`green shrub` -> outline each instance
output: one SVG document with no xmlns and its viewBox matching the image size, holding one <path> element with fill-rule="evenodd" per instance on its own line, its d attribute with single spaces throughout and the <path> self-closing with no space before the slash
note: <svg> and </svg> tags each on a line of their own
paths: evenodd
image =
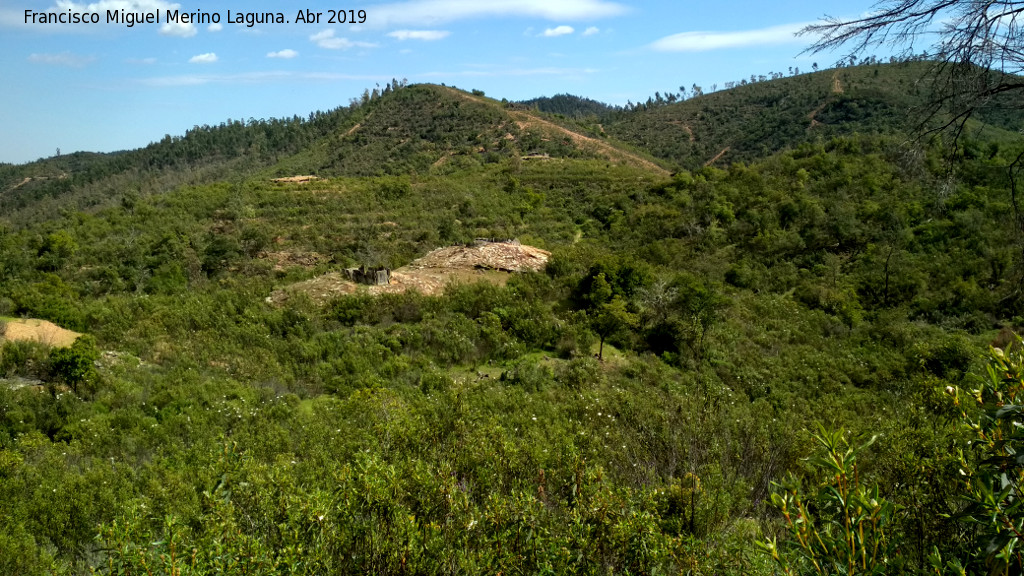
<svg viewBox="0 0 1024 576">
<path fill-rule="evenodd" d="M 98 376 L 95 364 L 100 355 L 95 339 L 87 334 L 78 337 L 70 347 L 64 348 L 54 348 L 50 353 L 49 357 L 51 374 L 55 379 L 68 385 L 78 394 L 89 392 L 96 383 Z"/>
<path fill-rule="evenodd" d="M 857 462 L 858 454 L 875 442 L 875 437 L 857 446 L 851 446 L 843 430 L 829 431 L 821 428 L 815 439 L 824 453 L 811 459 L 812 466 L 823 476 L 820 488 L 814 493 L 806 493 L 801 482 L 794 477 L 776 485 L 776 490 L 771 496 L 771 503 L 783 517 L 789 538 L 781 544 L 772 539 L 760 544 L 770 554 L 784 573 L 790 575 L 811 573 L 826 576 L 837 574 L 858 575 L 880 575 L 900 572 L 902 564 L 898 541 L 894 536 L 895 504 L 881 495 L 877 486 L 869 487 L 862 483 Z"/>
</svg>

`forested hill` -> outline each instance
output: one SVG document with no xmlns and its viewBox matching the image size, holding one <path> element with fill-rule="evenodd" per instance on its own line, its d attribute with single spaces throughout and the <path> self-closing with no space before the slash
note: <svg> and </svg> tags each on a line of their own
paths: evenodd
<svg viewBox="0 0 1024 576">
<path fill-rule="evenodd" d="M 115 155 L 76 153 L 0 171 L 0 575 L 532 574 L 976 574 L 996 572 L 990 544 L 1005 527 L 986 512 L 995 488 L 1024 479 L 1005 472 L 1017 459 L 992 453 L 992 439 L 1019 427 L 1024 361 L 1008 347 L 1024 324 L 1024 249 L 1008 170 L 1024 143 L 1009 135 L 1022 116 L 1008 109 L 982 116 L 953 158 L 899 130 L 899 121 L 926 95 L 913 93 L 913 67 L 868 66 L 774 80 L 679 101 L 571 119 L 441 85 L 391 86 L 331 112 L 279 121 L 232 121 Z M 985 411 L 974 404 L 995 398 L 1002 408 Z M 812 559 L 799 546 L 822 541 Z"/>
<path fill-rule="evenodd" d="M 857 133 L 908 133 L 916 130 L 928 101 L 929 87 L 927 77 L 930 64 L 926 62 L 906 62 L 893 64 L 875 64 L 833 69 L 763 81 L 746 82 L 730 89 L 700 95 L 680 102 L 652 101 L 635 109 L 612 114 L 602 119 L 604 129 L 611 135 L 682 167 L 693 169 L 709 163 L 725 166 L 733 162 L 747 162 L 802 143 Z M 982 139 L 1006 139 L 1024 125 L 1019 114 L 1019 96 L 1004 96 L 977 112 L 966 139 L 982 138 L 978 132 L 989 131 Z"/>
<path fill-rule="evenodd" d="M 540 97 L 518 102 L 520 105 L 550 114 L 558 114 L 575 119 L 584 119 L 590 117 L 600 119 L 610 113 L 622 109 L 588 98 L 567 94 L 558 94 L 551 97 Z"/>
<path fill-rule="evenodd" d="M 56 216 L 62 208 L 106 205 L 127 191 L 142 194 L 161 193 L 182 185 L 244 179 L 260 173 L 284 176 L 311 174 L 320 176 L 406 174 L 458 169 L 502 161 L 515 157 L 593 158 L 640 166 L 667 175 L 668 167 L 642 151 L 604 137 L 598 138 L 575 125 L 454 88 L 432 85 L 405 86 L 396 82 L 383 91 L 365 95 L 363 99 L 328 112 L 277 120 L 231 120 L 216 126 L 194 127 L 181 137 L 168 136 L 142 149 L 111 154 L 74 153 L 22 165 L 0 165 L 0 216 L 21 223 Z"/>
<path fill-rule="evenodd" d="M 162 193 L 181 185 L 243 179 L 261 173 L 283 176 L 310 174 L 324 176 L 428 173 L 493 163 L 515 157 L 595 158 L 647 167 L 652 170 L 693 169 L 711 163 L 722 166 L 738 161 L 748 162 L 797 145 L 855 133 L 904 133 L 908 122 L 925 103 L 927 63 L 913 62 L 898 64 L 874 64 L 747 83 L 729 89 L 681 100 L 660 98 L 632 108 L 615 108 L 579 96 L 561 95 L 511 104 L 449 87 L 430 85 L 405 86 L 397 81 L 331 111 L 274 120 L 230 120 L 215 126 L 194 127 L 181 136 L 166 136 L 144 148 L 110 154 L 74 153 L 17 166 L 0 165 L 0 216 L 19 223 L 51 217 L 70 206 L 79 208 L 106 205 L 129 189 L 138 194 Z M 1005 99 L 980 113 L 965 141 L 970 142 L 981 128 L 987 128 L 986 141 L 1004 140 L 1023 125 Z"/>
<path fill-rule="evenodd" d="M 180 186 L 243 178 L 276 162 L 282 157 L 301 151 L 319 139 L 338 130 L 352 112 L 346 106 L 326 113 L 315 113 L 306 118 L 263 120 L 230 120 L 215 126 L 197 126 L 187 131 L 184 136 L 166 136 L 144 148 L 108 154 L 80 152 L 53 157 L 22 165 L 0 165 L 0 218 L 6 217 L 15 222 L 36 221 L 58 215 L 62 208 L 86 208 L 105 205 L 128 192 L 145 195 L 165 192 Z"/>
<path fill-rule="evenodd" d="M 282 174 L 307 172 L 324 175 L 394 175 L 458 170 L 506 161 L 510 159 L 549 158 L 602 159 L 612 163 L 640 166 L 653 171 L 667 173 L 666 169 L 645 152 L 607 138 L 599 138 L 587 134 L 574 124 L 558 121 L 532 110 L 487 98 L 479 91 L 467 92 L 450 87 L 434 85 L 415 85 L 398 90 L 359 109 L 351 118 L 346 128 L 336 132 L 276 167 L 276 173 Z"/>
</svg>

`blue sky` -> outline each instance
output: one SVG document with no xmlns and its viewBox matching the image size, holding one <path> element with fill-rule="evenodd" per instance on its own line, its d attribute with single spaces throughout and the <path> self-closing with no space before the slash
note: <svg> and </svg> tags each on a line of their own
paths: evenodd
<svg viewBox="0 0 1024 576">
<path fill-rule="evenodd" d="M 752 75 L 810 69 L 813 61 L 827 67 L 837 58 L 832 55 L 799 55 L 810 39 L 794 37 L 793 32 L 827 14 L 842 17 L 856 16 L 869 7 L 825 0 L 743 1 L 724 3 L 635 0 L 399 0 L 395 1 L 249 0 L 243 2 L 143 0 L 0 0 L 0 162 L 19 163 L 74 150 L 111 151 L 141 147 L 168 134 L 179 135 L 194 125 L 216 124 L 225 120 L 303 115 L 344 105 L 367 89 L 395 78 L 483 89 L 489 96 L 514 100 L 568 92 L 619 105 L 696 83 L 705 89 Z M 161 24 L 24 24 L 25 12 L 99 12 L 102 23 L 108 9 L 160 13 Z M 220 14 L 220 26 L 168 24 L 162 20 L 167 9 Z M 226 22 L 241 9 L 250 12 L 282 12 L 291 23 L 247 25 Z M 358 25 L 326 23 L 330 9 L 365 10 L 367 22 Z M 296 23 L 298 10 L 323 13 L 320 23 Z"/>
</svg>

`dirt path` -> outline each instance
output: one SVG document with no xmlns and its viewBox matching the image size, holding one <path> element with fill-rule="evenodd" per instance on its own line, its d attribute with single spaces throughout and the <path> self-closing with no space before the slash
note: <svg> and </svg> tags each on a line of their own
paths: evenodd
<svg viewBox="0 0 1024 576">
<path fill-rule="evenodd" d="M 445 164 L 448 160 L 454 153 L 445 153 L 432 164 L 432 167 L 435 168 L 439 167 Z"/>
<path fill-rule="evenodd" d="M 816 118 L 817 114 L 821 112 L 827 105 L 833 101 L 833 98 L 827 97 L 821 104 L 809 113 L 808 118 L 810 121 L 808 131 L 821 124 Z M 833 72 L 831 87 L 831 94 L 842 94 L 844 91 L 837 72 Z"/>
<path fill-rule="evenodd" d="M 838 71 L 833 73 L 832 82 L 832 93 L 837 94 L 843 94 L 843 89 L 838 75 Z"/>
<path fill-rule="evenodd" d="M 684 129 L 688 135 L 688 140 L 692 143 L 696 140 L 693 132 L 691 128 L 686 124 L 680 121 L 676 120 L 672 120 L 667 123 L 678 126 Z"/>
<path fill-rule="evenodd" d="M 611 159 L 623 160 L 632 165 L 644 168 L 663 176 L 669 176 L 669 171 L 642 157 L 616 148 L 605 142 L 575 132 L 556 124 L 521 111 L 511 111 L 509 112 L 521 130 L 531 127 L 544 129 L 569 138 L 578 146 L 595 148 L 598 152 Z"/>
<path fill-rule="evenodd" d="M 830 99 L 826 99 L 823 103 L 810 112 L 808 116 L 810 123 L 808 130 L 812 129 L 817 126 L 822 124 L 816 120 L 816 115 L 822 111 L 826 107 L 830 101 Z"/>
<path fill-rule="evenodd" d="M 724 156 L 731 148 L 727 146 L 720 152 L 715 156 L 704 164 L 704 166 L 710 166 Z"/>
</svg>

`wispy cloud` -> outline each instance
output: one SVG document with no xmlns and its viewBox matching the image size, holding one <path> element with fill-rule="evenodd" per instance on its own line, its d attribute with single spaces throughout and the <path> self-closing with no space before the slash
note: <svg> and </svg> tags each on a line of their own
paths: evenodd
<svg viewBox="0 0 1024 576">
<path fill-rule="evenodd" d="M 69 52 L 63 52 L 59 53 L 33 53 L 27 58 L 28 62 L 57 66 L 74 67 L 78 68 L 83 67 L 95 61 L 96 57 L 79 55 Z"/>
<path fill-rule="evenodd" d="M 379 76 L 349 75 L 329 72 L 314 72 L 300 73 L 284 71 L 266 71 L 235 74 L 194 74 L 148 78 L 138 81 L 142 85 L 158 88 L 195 86 L 212 84 L 223 85 L 244 85 L 278 83 L 293 83 L 301 81 L 320 82 L 353 81 L 388 81 L 391 77 Z"/>
<path fill-rule="evenodd" d="M 212 23 L 206 28 L 210 32 L 218 32 L 222 30 L 223 29 L 223 25 L 219 23 Z"/>
<path fill-rule="evenodd" d="M 541 18 L 554 21 L 607 18 L 624 14 L 628 9 L 625 5 L 607 0 L 493 0 L 485 1 L 469 0 L 411 0 L 375 6 L 373 10 L 373 20 L 366 23 L 378 26 L 435 24 L 474 18 L 518 17 Z"/>
<path fill-rule="evenodd" d="M 199 63 L 204 64 L 217 62 L 218 58 L 215 53 L 212 52 L 196 55 L 189 59 L 189 63 Z"/>
<path fill-rule="evenodd" d="M 649 46 L 654 50 L 666 52 L 695 52 L 731 48 L 807 42 L 794 35 L 800 30 L 809 24 L 808 22 L 787 24 L 759 29 L 729 32 L 703 31 L 686 32 L 664 37 L 654 42 Z"/>
<path fill-rule="evenodd" d="M 589 36 L 594 35 L 600 33 L 600 29 L 598 27 L 592 26 L 586 29 L 582 34 L 584 36 Z"/>
<path fill-rule="evenodd" d="M 353 41 L 343 37 L 336 37 L 334 29 L 327 29 L 310 36 L 309 38 L 313 43 L 322 48 L 335 50 L 344 49 L 346 50 L 353 47 L 371 48 L 376 46 L 376 44 L 358 41 Z"/>
<path fill-rule="evenodd" d="M 157 63 L 157 58 L 153 57 L 148 57 L 146 58 L 128 58 L 123 62 L 130 64 L 147 65 L 151 65 Z"/>
<path fill-rule="evenodd" d="M 450 35 L 450 31 L 432 30 L 397 30 L 387 34 L 387 36 L 395 38 L 401 41 L 408 40 L 413 40 L 434 41 L 444 39 Z"/>
<path fill-rule="evenodd" d="M 284 49 L 279 51 L 266 53 L 268 58 L 291 59 L 297 57 L 299 53 L 297 51 L 290 49 Z"/>
<path fill-rule="evenodd" d="M 562 25 L 555 27 L 546 29 L 543 33 L 543 37 L 556 37 L 560 36 L 573 34 L 576 30 L 572 27 L 567 25 Z"/>
</svg>

